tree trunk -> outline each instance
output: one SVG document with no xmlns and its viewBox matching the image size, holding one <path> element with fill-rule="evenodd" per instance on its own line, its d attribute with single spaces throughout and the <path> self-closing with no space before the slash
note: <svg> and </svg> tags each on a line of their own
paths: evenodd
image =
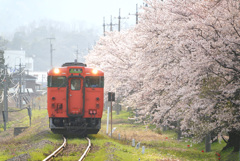
<svg viewBox="0 0 240 161">
<path fill-rule="evenodd" d="M 208 133 L 205 138 L 205 152 L 210 152 L 211 150 L 211 142 L 210 144 L 211 140 L 211 133 Z"/>
<path fill-rule="evenodd" d="M 240 149 L 240 131 L 238 130 L 233 129 L 232 131 L 228 132 L 229 136 L 229 139 L 226 146 L 222 149 L 225 150 L 232 147 L 234 148 L 233 152 L 238 152 Z"/>
</svg>

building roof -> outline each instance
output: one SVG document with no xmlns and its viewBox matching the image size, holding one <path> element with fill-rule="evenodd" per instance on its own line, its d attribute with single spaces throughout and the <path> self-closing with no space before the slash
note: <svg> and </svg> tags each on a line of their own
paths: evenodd
<svg viewBox="0 0 240 161">
<path fill-rule="evenodd" d="M 34 82 L 37 78 L 33 76 L 25 74 L 24 77 L 25 80 L 34 80 Z M 14 73 L 12 76 L 14 80 L 21 78 L 19 77 L 21 76 L 17 73 Z"/>
</svg>

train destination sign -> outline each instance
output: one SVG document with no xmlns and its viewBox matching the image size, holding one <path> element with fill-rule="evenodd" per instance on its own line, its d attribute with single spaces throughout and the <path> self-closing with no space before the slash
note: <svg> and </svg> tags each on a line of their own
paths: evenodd
<svg viewBox="0 0 240 161">
<path fill-rule="evenodd" d="M 83 72 L 82 68 L 70 68 L 69 72 L 72 73 L 82 73 Z"/>
</svg>

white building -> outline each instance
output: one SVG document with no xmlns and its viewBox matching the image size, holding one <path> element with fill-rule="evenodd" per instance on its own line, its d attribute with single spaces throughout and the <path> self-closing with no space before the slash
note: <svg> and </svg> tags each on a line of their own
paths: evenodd
<svg viewBox="0 0 240 161">
<path fill-rule="evenodd" d="M 29 71 L 33 71 L 33 66 L 34 62 L 33 57 L 26 57 L 26 55 L 25 51 L 21 50 L 6 50 L 4 51 L 5 65 L 7 65 L 10 71 L 10 73 L 14 72 L 17 69 L 19 69 L 21 63 L 22 68 L 23 66 L 25 70 Z"/>
<path fill-rule="evenodd" d="M 9 66 L 8 67 L 10 75 L 11 74 L 12 74 L 18 70 L 19 70 L 21 63 L 21 65 L 25 70 L 27 75 L 29 75 L 33 76 L 37 78 L 36 81 L 37 84 L 35 84 L 41 88 L 45 88 L 47 85 L 47 71 L 45 72 L 38 72 L 34 71 L 34 61 L 33 57 L 28 57 L 26 56 L 26 52 L 23 50 L 6 50 L 4 51 L 5 65 Z"/>
</svg>

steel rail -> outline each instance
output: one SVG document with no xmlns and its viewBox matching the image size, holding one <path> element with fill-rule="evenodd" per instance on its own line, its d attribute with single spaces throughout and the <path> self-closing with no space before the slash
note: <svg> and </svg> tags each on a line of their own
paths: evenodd
<svg viewBox="0 0 240 161">
<path fill-rule="evenodd" d="M 46 158 L 42 161 L 48 161 L 57 156 L 66 146 L 66 139 L 67 138 L 63 137 L 63 144 L 56 150 Z"/>
<path fill-rule="evenodd" d="M 89 138 L 87 136 L 86 138 L 88 141 L 88 146 L 85 151 L 81 157 L 78 161 L 83 161 L 84 159 L 87 155 L 90 150 L 91 146 L 91 142 Z"/>
</svg>

